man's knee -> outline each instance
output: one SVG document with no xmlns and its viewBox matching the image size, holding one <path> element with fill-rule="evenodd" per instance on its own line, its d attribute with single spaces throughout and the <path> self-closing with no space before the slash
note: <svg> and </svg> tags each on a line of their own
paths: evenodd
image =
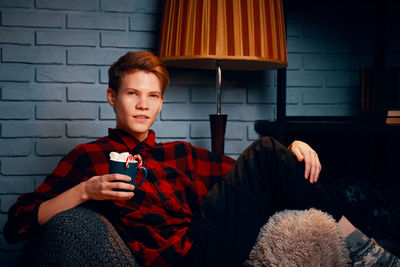
<svg viewBox="0 0 400 267">
<path fill-rule="evenodd" d="M 277 155 L 280 157 L 284 157 L 291 156 L 290 152 L 284 145 L 274 138 L 270 136 L 265 136 L 258 139 L 251 144 L 243 153 L 243 155 L 252 155 L 252 157 L 258 157 L 267 155 L 267 157 L 273 157 Z"/>
</svg>

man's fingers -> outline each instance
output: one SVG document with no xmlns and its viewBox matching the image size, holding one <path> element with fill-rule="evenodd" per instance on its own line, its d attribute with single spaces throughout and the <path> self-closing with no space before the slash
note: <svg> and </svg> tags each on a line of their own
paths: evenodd
<svg viewBox="0 0 400 267">
<path fill-rule="evenodd" d="M 310 174 L 311 168 L 311 163 L 309 159 L 305 160 L 305 167 L 304 178 L 307 179 L 308 179 Z"/>
<path fill-rule="evenodd" d="M 133 191 L 135 187 L 131 184 L 123 182 L 109 182 L 107 185 L 107 189 L 120 189 L 129 190 Z"/>
<path fill-rule="evenodd" d="M 304 160 L 304 157 L 301 152 L 298 148 L 295 148 L 293 151 L 293 152 L 295 155 L 298 161 L 300 162 Z"/>
<path fill-rule="evenodd" d="M 131 199 L 134 195 L 134 193 L 130 191 L 130 192 L 117 191 L 111 190 L 104 190 L 103 193 L 106 197 L 105 199 L 116 200 L 127 200 Z"/>
<path fill-rule="evenodd" d="M 113 181 L 117 180 L 129 182 L 131 179 L 131 177 L 126 175 L 120 174 L 108 174 L 110 175 L 106 175 L 106 180 L 109 181 Z"/>
<path fill-rule="evenodd" d="M 312 168 L 310 174 L 310 182 L 312 183 L 316 182 L 317 171 L 318 165 L 317 158 L 315 156 L 316 153 L 312 153 Z"/>
</svg>

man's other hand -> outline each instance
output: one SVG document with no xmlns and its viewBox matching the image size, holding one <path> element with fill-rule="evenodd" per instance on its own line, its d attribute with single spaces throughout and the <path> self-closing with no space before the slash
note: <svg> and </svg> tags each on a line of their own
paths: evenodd
<svg viewBox="0 0 400 267">
<path fill-rule="evenodd" d="M 295 140 L 288 148 L 296 157 L 299 162 L 300 162 L 304 161 L 305 165 L 305 171 L 304 175 L 305 179 L 309 179 L 309 183 L 314 183 L 318 181 L 319 175 L 322 168 L 321 164 L 320 163 L 318 155 L 308 144 L 301 141 Z"/>
</svg>

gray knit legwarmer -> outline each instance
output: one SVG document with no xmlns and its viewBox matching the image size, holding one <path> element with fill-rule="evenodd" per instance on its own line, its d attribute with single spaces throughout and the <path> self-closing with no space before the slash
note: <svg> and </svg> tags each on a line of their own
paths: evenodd
<svg viewBox="0 0 400 267">
<path fill-rule="evenodd" d="M 350 256 L 353 262 L 353 267 L 380 267 L 378 266 L 387 267 L 400 267 L 400 260 L 395 256 L 381 247 L 373 241 L 360 231 L 356 230 L 348 236 L 346 238 L 347 245 L 350 252 Z"/>
<path fill-rule="evenodd" d="M 43 231 L 37 236 L 28 242 L 22 255 L 21 261 L 21 265 L 26 266 L 139 266 L 135 261 L 130 251 L 109 221 L 103 216 L 86 207 L 80 206 L 61 213 L 55 216 L 43 227 Z"/>
</svg>

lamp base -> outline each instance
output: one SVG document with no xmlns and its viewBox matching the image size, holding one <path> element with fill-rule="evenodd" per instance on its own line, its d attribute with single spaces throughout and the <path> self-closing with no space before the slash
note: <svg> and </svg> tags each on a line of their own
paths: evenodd
<svg viewBox="0 0 400 267">
<path fill-rule="evenodd" d="M 227 118 L 227 114 L 211 114 L 209 115 L 210 121 L 211 134 L 212 144 L 212 152 L 216 154 L 224 154 L 224 141 Z"/>
</svg>

